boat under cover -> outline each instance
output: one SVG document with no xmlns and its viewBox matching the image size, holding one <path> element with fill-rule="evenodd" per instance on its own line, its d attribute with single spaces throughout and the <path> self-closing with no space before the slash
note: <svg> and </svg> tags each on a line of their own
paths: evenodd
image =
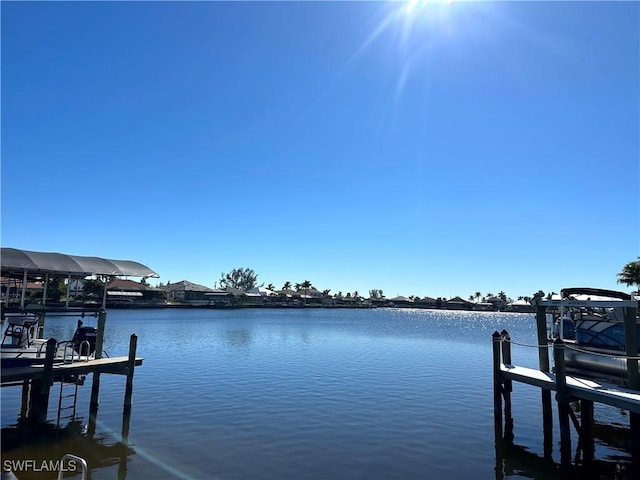
<svg viewBox="0 0 640 480">
<path fill-rule="evenodd" d="M 40 317 L 36 314 L 29 313 L 25 314 L 12 315 L 5 318 L 7 323 L 0 348 L 0 359 L 2 368 L 7 368 L 43 364 L 46 356 L 47 340 L 39 337 L 41 336 L 41 328 Z M 69 362 L 90 359 L 95 351 L 96 337 L 96 327 L 85 327 L 80 319 L 72 340 L 58 342 L 53 362 Z"/>
</svg>

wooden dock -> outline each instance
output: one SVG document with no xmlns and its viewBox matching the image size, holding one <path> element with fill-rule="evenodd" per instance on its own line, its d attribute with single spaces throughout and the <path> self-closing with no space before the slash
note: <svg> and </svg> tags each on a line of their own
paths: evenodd
<svg viewBox="0 0 640 480">
<path fill-rule="evenodd" d="M 91 373 L 98 373 L 126 375 L 128 371 L 129 358 L 126 355 L 121 357 L 105 358 L 83 361 L 76 361 L 72 363 L 54 363 L 51 368 L 51 379 L 55 382 L 70 376 L 85 375 Z M 2 386 L 8 383 L 21 382 L 27 380 L 38 380 L 43 378 L 46 374 L 44 365 L 33 365 L 30 366 L 1 369 L 0 374 Z M 134 361 L 134 366 L 141 366 L 144 358 L 136 357 Z"/>
<path fill-rule="evenodd" d="M 493 365 L 494 421 L 497 459 L 502 449 L 511 445 L 513 440 L 513 419 L 511 415 L 511 393 L 514 382 L 526 384 L 541 388 L 544 457 L 550 459 L 553 446 L 553 421 L 551 392 L 555 390 L 560 434 L 560 467 L 566 468 L 572 465 L 571 438 L 571 426 L 572 422 L 579 438 L 575 461 L 582 455 L 584 465 L 594 461 L 593 419 L 595 402 L 629 411 L 630 452 L 635 463 L 640 461 L 640 374 L 638 370 L 636 323 L 637 301 L 623 302 L 626 351 L 616 355 L 626 357 L 626 375 L 619 379 L 621 384 L 608 383 L 614 379 L 602 380 L 602 375 L 586 368 L 568 375 L 565 360 L 565 343 L 559 338 L 550 343 L 547 336 L 546 319 L 546 308 L 561 305 L 564 301 L 543 301 L 537 308 L 536 316 L 538 345 L 531 346 L 538 349 L 539 369 L 529 368 L 514 365 L 511 356 L 511 340 L 507 331 L 493 332 Z M 571 406 L 572 402 L 580 404 L 578 419 Z M 553 349 L 553 370 L 549 357 Z M 578 305 L 576 301 L 570 300 L 570 305 Z"/>
<path fill-rule="evenodd" d="M 47 341 L 47 348 L 43 364 L 10 368 L 0 368 L 1 387 L 22 386 L 22 398 L 21 417 L 29 420 L 33 423 L 45 423 L 47 419 L 50 391 L 53 384 L 57 382 L 61 384 L 60 394 L 62 398 L 62 384 L 67 383 L 73 383 L 77 385 L 84 383 L 84 376 L 92 373 L 92 381 L 89 414 L 89 430 L 94 432 L 99 400 L 100 378 L 101 374 L 113 374 L 126 376 L 126 380 L 123 409 L 123 425 L 128 425 L 132 402 L 134 368 L 143 364 L 143 358 L 136 357 L 137 341 L 137 336 L 133 333 L 130 338 L 129 355 L 111 358 L 102 358 L 102 342 L 98 341 L 95 353 L 96 358 L 92 360 L 78 360 L 71 362 L 54 362 L 55 353 L 57 349 L 57 342 L 52 338 Z M 104 331 L 104 314 L 99 321 L 99 332 Z M 129 431 L 127 426 L 122 432 Z M 101 340 L 102 334 L 97 337 Z M 60 418 L 60 410 L 57 417 Z"/>
<path fill-rule="evenodd" d="M 592 401 L 612 406 L 636 413 L 640 413 L 640 392 L 621 387 L 613 384 L 568 375 L 565 376 L 567 392 L 572 398 Z M 546 390 L 557 391 L 557 383 L 556 374 L 544 372 L 537 369 L 501 364 L 500 369 L 503 378 L 510 380 L 535 386 Z"/>
</svg>

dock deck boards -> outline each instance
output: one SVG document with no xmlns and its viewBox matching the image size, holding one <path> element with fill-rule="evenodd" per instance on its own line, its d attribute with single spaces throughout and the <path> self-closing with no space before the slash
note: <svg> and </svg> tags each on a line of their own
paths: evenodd
<svg viewBox="0 0 640 480">
<path fill-rule="evenodd" d="M 54 364 L 52 368 L 52 373 L 54 381 L 62 377 L 72 375 L 79 375 L 91 373 L 127 374 L 128 356 L 120 356 L 122 357 L 105 358 L 86 361 L 81 361 L 65 364 L 62 363 Z M 43 375 L 44 369 L 43 365 L 30 366 L 11 368 L 4 368 L 0 369 L 2 383 L 14 382 L 26 380 L 37 379 Z M 135 367 L 143 364 L 143 358 L 135 357 Z"/>
<path fill-rule="evenodd" d="M 569 394 L 573 397 L 601 403 L 624 409 L 631 412 L 640 413 L 640 392 L 625 388 L 609 383 L 567 375 L 566 381 Z M 504 378 L 514 381 L 531 385 L 548 390 L 556 390 L 556 381 L 555 374 L 543 372 L 537 369 L 501 364 L 500 369 Z"/>
</svg>

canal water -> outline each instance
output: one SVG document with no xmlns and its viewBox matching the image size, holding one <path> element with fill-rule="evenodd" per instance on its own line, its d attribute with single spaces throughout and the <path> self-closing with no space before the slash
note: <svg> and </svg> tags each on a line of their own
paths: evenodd
<svg viewBox="0 0 640 480">
<path fill-rule="evenodd" d="M 497 460 L 494 439 L 491 350 L 491 334 L 506 328 L 515 342 L 512 353 L 514 364 L 536 367 L 537 361 L 536 339 L 533 314 L 463 312 L 407 309 L 198 309 L 114 310 L 108 311 L 104 348 L 110 356 L 127 355 L 130 334 L 138 334 L 138 356 L 144 357 L 144 364 L 136 370 L 127 448 L 119 442 L 123 428 L 122 408 L 125 377 L 102 374 L 97 427 L 93 436 L 87 430 L 91 375 L 79 389 L 75 422 L 64 419 L 43 433 L 30 431 L 19 423 L 21 388 L 2 388 L 2 461 L 33 460 L 19 465 L 18 478 L 57 478 L 43 462 L 59 460 L 64 453 L 77 453 L 88 459 L 92 479 L 368 479 L 415 478 L 448 479 L 562 478 L 554 465 L 543 460 L 542 417 L 538 388 L 514 384 L 513 401 L 515 448 Z M 625 448 L 624 427 L 629 423 L 624 411 L 596 406 L 596 420 L 605 423 L 596 429 L 596 469 L 590 469 L 591 478 L 628 478 L 629 458 Z M 75 327 L 75 319 L 48 317 L 45 336 L 69 339 Z M 59 386 L 52 388 L 49 419 L 56 424 Z M 559 433 L 555 424 L 553 460 L 559 462 Z"/>
</svg>

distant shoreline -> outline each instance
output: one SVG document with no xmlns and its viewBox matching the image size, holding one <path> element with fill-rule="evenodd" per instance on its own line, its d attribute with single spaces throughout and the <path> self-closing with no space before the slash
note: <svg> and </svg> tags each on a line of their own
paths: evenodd
<svg viewBox="0 0 640 480">
<path fill-rule="evenodd" d="M 437 307 L 416 305 L 370 305 L 366 304 L 350 305 L 333 305 L 311 304 L 307 305 L 259 304 L 231 305 L 172 303 L 163 304 L 153 303 L 136 303 L 138 304 L 116 305 L 107 305 L 106 310 L 125 310 L 148 309 L 197 309 L 220 310 L 255 309 L 347 309 L 377 309 L 382 308 L 405 309 L 433 310 L 440 311 L 469 311 L 485 313 L 492 312 L 517 313 L 535 313 L 535 307 L 531 306 L 530 308 L 516 310 L 512 309 L 494 310 L 478 310 L 474 309 Z"/>
</svg>

